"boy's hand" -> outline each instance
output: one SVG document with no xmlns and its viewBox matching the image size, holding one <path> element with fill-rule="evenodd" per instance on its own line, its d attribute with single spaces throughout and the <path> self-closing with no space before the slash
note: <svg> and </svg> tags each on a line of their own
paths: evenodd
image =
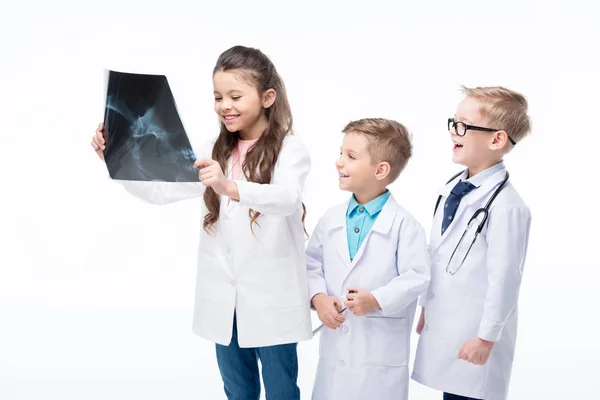
<svg viewBox="0 0 600 400">
<path fill-rule="evenodd" d="M 95 134 L 92 138 L 91 145 L 94 149 L 96 153 L 101 160 L 104 160 L 104 156 L 103 152 L 105 148 L 105 141 L 103 133 L 104 133 L 103 127 L 103 123 L 100 123 L 97 128 Z"/>
<path fill-rule="evenodd" d="M 495 342 L 488 341 L 478 338 L 477 338 L 463 344 L 460 349 L 457 358 L 470 362 L 476 365 L 484 365 L 488 359 Z"/>
<path fill-rule="evenodd" d="M 333 296 L 328 296 L 322 293 L 319 293 L 312 298 L 312 303 L 316 310 L 320 321 L 326 326 L 331 329 L 335 329 L 341 325 L 346 319 L 338 313 L 342 310 L 341 304 L 337 297 Z"/>
<path fill-rule="evenodd" d="M 230 180 L 225 177 L 220 165 L 217 161 L 209 159 L 199 159 L 192 165 L 197 168 L 200 167 L 199 178 L 204 185 L 208 187 L 212 187 L 216 194 L 220 195 L 224 195 L 239 201 L 239 196 L 236 183 Z"/>
<path fill-rule="evenodd" d="M 424 326 L 424 319 L 425 309 L 423 306 L 421 309 L 421 313 L 419 319 L 416 329 L 416 333 L 420 335 L 422 331 Z"/>
<path fill-rule="evenodd" d="M 379 304 L 375 298 L 370 292 L 363 290 L 359 288 L 348 288 L 349 292 L 346 297 L 347 299 L 344 303 L 353 314 L 357 316 L 363 316 L 372 311 L 380 308 Z"/>
</svg>

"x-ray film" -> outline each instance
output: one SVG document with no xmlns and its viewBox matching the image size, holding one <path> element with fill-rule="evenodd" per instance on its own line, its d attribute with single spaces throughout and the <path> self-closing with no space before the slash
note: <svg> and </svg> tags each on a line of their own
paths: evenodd
<svg viewBox="0 0 600 400">
<path fill-rule="evenodd" d="M 120 180 L 181 182 L 199 181 L 198 170 L 192 166 L 196 158 L 184 128 L 172 93 L 165 75 L 149 75 L 106 71 L 105 79 L 106 91 L 104 130 L 106 145 L 104 156 L 111 179 Z"/>
</svg>

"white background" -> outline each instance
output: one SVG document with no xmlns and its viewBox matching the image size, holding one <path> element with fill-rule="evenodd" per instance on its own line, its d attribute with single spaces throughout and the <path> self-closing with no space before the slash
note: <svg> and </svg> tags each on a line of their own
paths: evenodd
<svg viewBox="0 0 600 400">
<path fill-rule="evenodd" d="M 598 118 L 600 18 L 597 3 L 580 1 L 470 1 L 306 3 L 216 1 L 204 6 L 144 0 L 131 4 L 122 1 L 9 3 L 0 15 L 0 178 L 0 400 L 33 399 L 224 399 L 213 346 L 191 332 L 197 238 L 200 230 L 199 199 L 161 207 L 141 203 L 108 179 L 105 165 L 98 160 L 89 145 L 95 126 L 103 119 L 102 68 L 167 75 L 192 142 L 198 144 L 218 133 L 213 107 L 211 71 L 219 54 L 236 43 L 259 48 L 271 57 L 286 83 L 298 133 L 311 152 L 313 164 L 306 191 L 309 231 L 325 209 L 349 196 L 338 190 L 334 165 L 341 139 L 340 131 L 348 121 L 368 116 L 397 119 L 407 125 L 414 135 L 414 157 L 392 190 L 397 199 L 429 230 L 437 189 L 460 168 L 452 163 L 446 122 L 460 100 L 459 85 L 504 85 L 527 95 L 534 132 L 505 159 L 514 185 L 531 208 L 533 217 L 525 279 L 521 291 L 519 336 L 510 399 L 590 399 L 599 397 L 600 356 L 598 310 L 600 301 L 599 222 L 597 201 L 599 130 Z M 316 366 L 318 341 L 299 344 L 300 382 L 304 400 L 309 398 Z M 442 399 L 440 394 L 411 381 L 411 399 Z"/>
</svg>

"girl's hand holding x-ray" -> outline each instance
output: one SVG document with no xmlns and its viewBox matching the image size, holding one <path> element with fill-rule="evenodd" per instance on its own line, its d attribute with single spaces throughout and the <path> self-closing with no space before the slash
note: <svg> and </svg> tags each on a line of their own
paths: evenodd
<svg viewBox="0 0 600 400">
<path fill-rule="evenodd" d="M 199 179 L 205 186 L 210 187 L 219 195 L 223 195 L 231 198 L 235 200 L 239 200 L 239 194 L 235 182 L 227 178 L 224 174 L 221 167 L 217 161 L 209 159 L 197 159 L 193 167 L 200 168 L 199 175 Z"/>
<path fill-rule="evenodd" d="M 105 141 L 103 133 L 103 125 L 104 124 L 100 123 L 97 128 L 95 134 L 92 138 L 92 140 L 91 144 L 99 158 L 104 161 L 104 154 L 103 154 L 105 147 Z"/>
<path fill-rule="evenodd" d="M 331 329 L 336 329 L 346 320 L 340 313 L 342 310 L 342 305 L 336 296 L 328 296 L 322 293 L 313 296 L 312 303 L 316 310 L 320 321 L 327 327 Z"/>
</svg>

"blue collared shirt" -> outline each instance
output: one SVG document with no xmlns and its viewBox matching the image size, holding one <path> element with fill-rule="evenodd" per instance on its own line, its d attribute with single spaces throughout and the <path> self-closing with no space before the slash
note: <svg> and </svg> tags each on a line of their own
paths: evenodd
<svg viewBox="0 0 600 400">
<path fill-rule="evenodd" d="M 380 212 L 390 196 L 389 189 L 388 191 L 364 205 L 358 203 L 353 195 L 349 203 L 346 216 L 346 225 L 349 251 L 350 259 L 353 259 L 365 238 L 373 226 Z"/>
</svg>

